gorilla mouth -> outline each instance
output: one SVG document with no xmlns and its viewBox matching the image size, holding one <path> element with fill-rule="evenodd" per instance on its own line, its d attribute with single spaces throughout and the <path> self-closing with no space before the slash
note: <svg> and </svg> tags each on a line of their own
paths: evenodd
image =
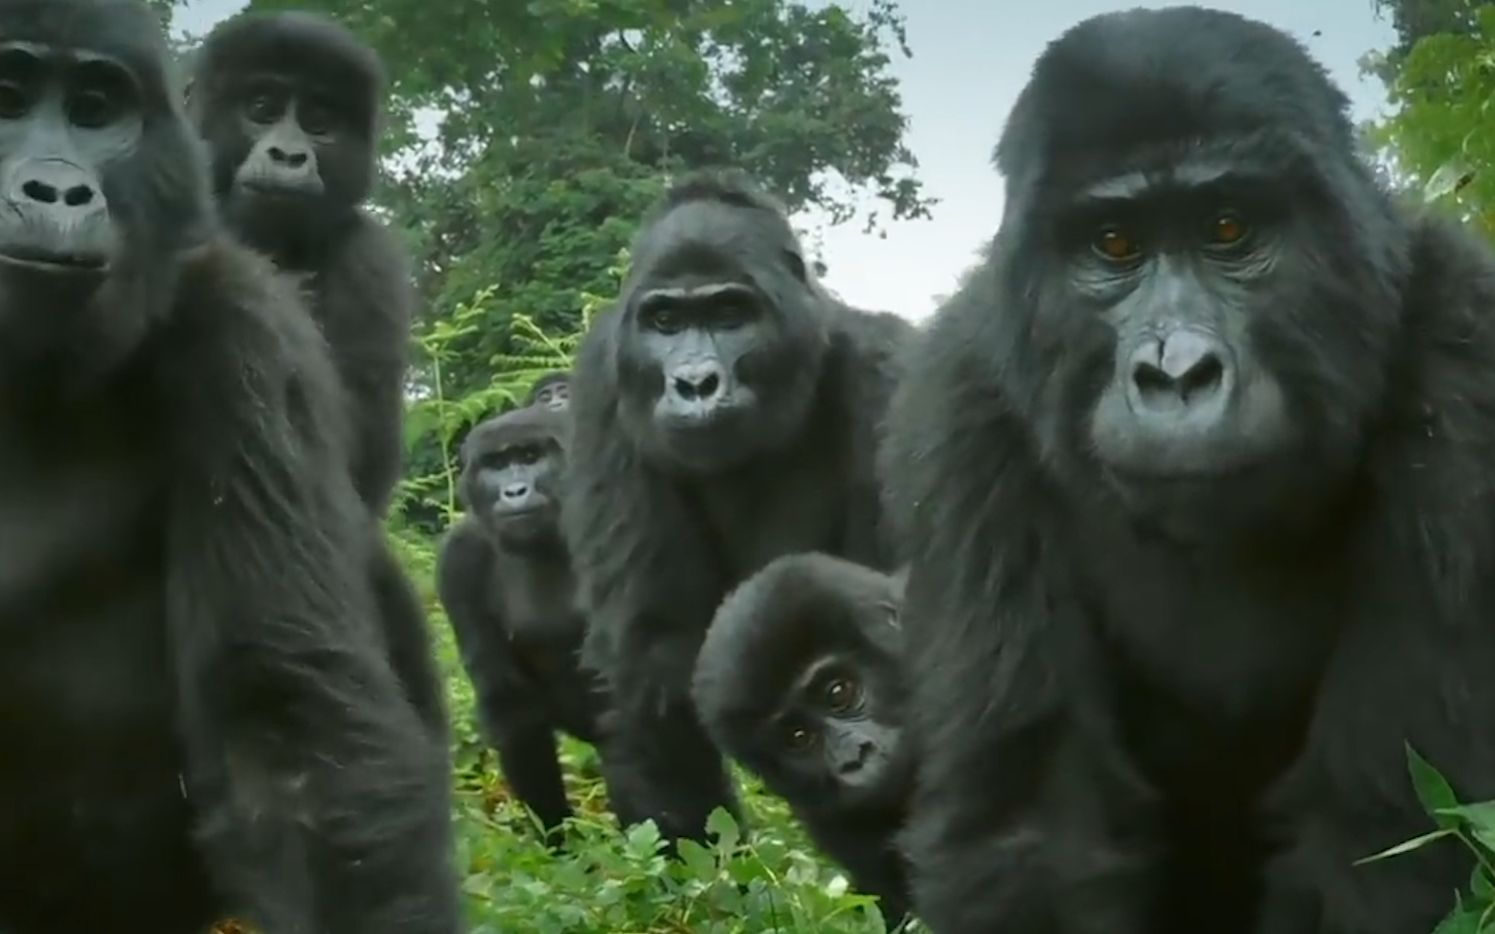
<svg viewBox="0 0 1495 934">
<path fill-rule="evenodd" d="M 107 272 L 109 264 L 106 255 L 96 252 L 82 253 L 53 251 L 35 247 L 17 245 L 0 248 L 0 263 L 35 271 L 56 274 L 98 274 Z"/>
<path fill-rule="evenodd" d="M 245 192 L 256 198 L 272 201 L 294 202 L 314 199 L 318 192 L 312 187 L 304 185 L 287 184 L 265 179 L 256 179 L 243 182 L 242 187 Z"/>
</svg>

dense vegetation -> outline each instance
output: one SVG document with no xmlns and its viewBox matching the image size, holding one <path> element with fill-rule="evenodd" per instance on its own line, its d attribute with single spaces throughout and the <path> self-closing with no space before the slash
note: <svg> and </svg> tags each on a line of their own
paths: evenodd
<svg viewBox="0 0 1495 934">
<path fill-rule="evenodd" d="M 460 838 L 476 932 L 880 932 L 881 920 L 806 843 L 779 803 L 746 782 L 751 843 L 723 815 L 713 848 L 685 846 L 681 863 L 664 861 L 649 825 L 621 836 L 610 821 L 591 750 L 574 743 L 565 752 L 580 816 L 564 855 L 543 849 L 473 731 L 471 695 L 431 586 L 435 538 L 454 515 L 453 449 L 473 421 L 509 406 L 541 371 L 565 366 L 580 332 L 616 289 L 635 221 L 673 172 L 703 164 L 736 163 L 759 175 L 796 210 L 810 208 L 835 223 L 928 217 L 930 207 L 903 139 L 906 121 L 889 62 L 910 53 L 894 0 L 845 5 L 797 0 L 544 0 L 444 3 L 427 0 L 252 0 L 255 9 L 316 8 L 337 16 L 380 49 L 394 77 L 381 204 L 414 251 L 425 305 L 416 331 L 417 363 L 410 377 L 409 470 L 390 530 L 429 601 L 454 702 Z M 1495 5 L 1456 0 L 1377 0 L 1399 33 L 1394 48 L 1368 51 L 1366 66 L 1386 82 L 1392 108 L 1366 137 L 1392 183 L 1448 205 L 1495 234 Z M 1431 813 L 1428 836 L 1405 848 L 1456 836 L 1474 852 L 1472 884 L 1438 934 L 1495 931 L 1495 803 L 1461 808 L 1435 770 L 1411 753 L 1412 775 Z M 183 0 L 151 0 L 168 13 Z"/>
</svg>

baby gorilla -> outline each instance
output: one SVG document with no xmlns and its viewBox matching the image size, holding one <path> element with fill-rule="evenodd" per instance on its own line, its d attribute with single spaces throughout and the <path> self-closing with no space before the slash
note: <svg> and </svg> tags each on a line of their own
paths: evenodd
<svg viewBox="0 0 1495 934">
<path fill-rule="evenodd" d="M 566 798 L 553 733 L 559 728 L 587 742 L 594 741 L 597 706 L 590 678 L 579 672 L 577 656 L 584 631 L 583 618 L 573 609 L 571 563 L 559 532 L 556 482 L 564 461 L 565 414 L 542 406 L 530 406 L 481 423 L 464 443 L 461 495 L 468 514 L 450 533 L 440 556 L 437 587 L 456 634 L 464 665 L 477 693 L 478 715 L 485 735 L 498 751 L 503 772 L 518 798 L 532 810 L 551 834 L 572 813 Z"/>
<path fill-rule="evenodd" d="M 902 580 L 828 555 L 805 553 L 778 558 L 733 591 L 720 605 L 698 657 L 692 693 L 704 726 L 721 749 L 761 777 L 770 790 L 786 799 L 819 847 L 847 868 L 857 888 L 880 897 L 884 916 L 894 923 L 907 912 L 906 867 L 894 841 L 903 824 L 912 775 L 907 747 L 901 740 L 904 698 L 899 620 Z"/>
</svg>

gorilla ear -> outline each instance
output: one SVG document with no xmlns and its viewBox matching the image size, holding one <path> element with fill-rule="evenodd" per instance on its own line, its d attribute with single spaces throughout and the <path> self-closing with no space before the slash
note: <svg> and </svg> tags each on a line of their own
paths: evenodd
<svg viewBox="0 0 1495 934">
<path fill-rule="evenodd" d="M 794 250 L 786 249 L 783 252 L 786 264 L 794 278 L 803 284 L 808 284 L 809 280 L 806 265 L 802 256 Z"/>
</svg>

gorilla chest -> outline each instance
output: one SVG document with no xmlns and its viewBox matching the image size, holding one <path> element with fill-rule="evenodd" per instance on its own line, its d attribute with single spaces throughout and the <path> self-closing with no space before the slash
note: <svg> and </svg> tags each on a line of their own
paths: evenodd
<svg viewBox="0 0 1495 934">
<path fill-rule="evenodd" d="M 522 650 L 542 652 L 551 647 L 573 648 L 583 635 L 583 621 L 574 609 L 572 576 L 565 562 L 505 560 L 501 557 L 495 572 L 490 578 L 486 596 L 486 603 L 491 617 L 501 621 L 507 637 Z"/>
<path fill-rule="evenodd" d="M 1210 566 L 1186 563 L 1176 555 L 1136 546 L 1096 574 L 1092 617 L 1099 625 L 1102 663 L 1108 667 L 1124 736 L 1144 767 L 1167 786 L 1185 786 L 1208 780 L 1216 793 L 1231 786 L 1250 796 L 1290 762 L 1300 745 L 1322 665 L 1345 604 L 1344 578 L 1334 560 L 1318 559 L 1307 567 L 1288 562 Z"/>
<path fill-rule="evenodd" d="M 11 443 L 7 433 L 0 433 L 0 585 L 0 741 L 7 750 L 0 771 L 11 775 L 32 749 L 53 773 L 75 760 L 78 768 L 117 774 L 150 759 L 169 735 L 172 690 L 163 617 L 161 481 L 147 437 L 86 424 L 65 439 L 44 437 L 33 443 Z"/>
<path fill-rule="evenodd" d="M 776 474 L 765 471 L 763 476 L 724 478 L 700 487 L 696 496 L 722 566 L 734 580 L 749 576 L 780 555 L 820 550 L 832 554 L 842 554 L 846 511 L 830 464 L 812 463 L 791 466 Z"/>
</svg>

